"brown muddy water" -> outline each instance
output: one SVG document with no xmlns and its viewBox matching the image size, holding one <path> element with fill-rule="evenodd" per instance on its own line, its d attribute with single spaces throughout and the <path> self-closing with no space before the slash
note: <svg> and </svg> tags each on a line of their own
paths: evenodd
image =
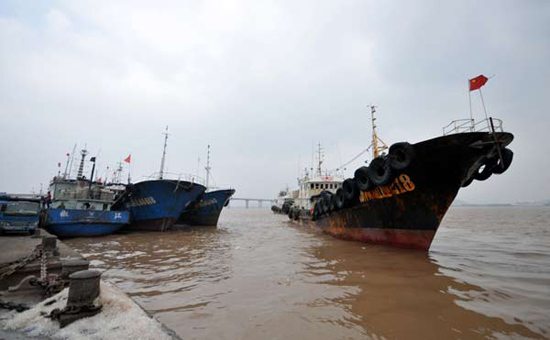
<svg viewBox="0 0 550 340">
<path fill-rule="evenodd" d="M 92 261 L 92 267 L 102 270 L 104 279 L 115 284 L 184 339 L 469 339 L 550 338 L 550 207 L 497 207 L 479 208 L 453 207 L 444 219 L 430 251 L 405 250 L 338 240 L 329 236 L 310 231 L 289 222 L 286 216 L 274 215 L 267 209 L 225 209 L 217 228 L 192 228 L 162 233 L 142 233 L 65 241 Z"/>
</svg>

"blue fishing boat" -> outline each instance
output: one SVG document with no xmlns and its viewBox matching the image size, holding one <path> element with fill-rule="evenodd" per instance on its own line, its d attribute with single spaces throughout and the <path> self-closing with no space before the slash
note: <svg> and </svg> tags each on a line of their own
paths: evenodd
<svg viewBox="0 0 550 340">
<path fill-rule="evenodd" d="M 191 180 L 171 179 L 165 179 L 164 166 L 165 162 L 168 133 L 165 132 L 164 148 L 161 162 L 160 171 L 154 180 L 149 180 L 127 185 L 126 190 L 120 197 L 114 205 L 114 209 L 119 210 L 127 210 L 131 212 L 131 223 L 126 230 L 157 231 L 163 231 L 173 226 L 183 210 L 184 210 L 203 193 L 206 189 L 202 184 L 195 183 Z"/>
<path fill-rule="evenodd" d="M 131 212 L 131 223 L 126 230 L 136 230 L 163 231 L 171 227 L 176 221 L 182 212 L 205 191 L 205 187 L 199 184 L 187 181 L 159 179 L 143 181 L 132 185 L 128 185 L 125 195 L 121 200 L 120 208 Z"/>
<path fill-rule="evenodd" d="M 89 159 L 94 163 L 89 181 L 82 175 L 87 151 L 82 149 L 79 171 L 76 179 L 69 179 L 66 174 L 54 177 L 50 185 L 49 195 L 51 199 L 46 199 L 47 207 L 41 224 L 47 231 L 59 237 L 82 237 L 108 235 L 114 233 L 130 222 L 130 213 L 126 211 L 115 211 L 111 209 L 115 198 L 116 192 L 110 189 L 100 182 L 94 181 L 95 157 Z"/>
<path fill-rule="evenodd" d="M 100 236 L 113 234 L 125 225 L 130 224 L 130 216 L 128 212 L 120 211 L 109 211 L 111 210 L 99 211 L 74 209 L 65 209 L 55 208 L 46 210 L 45 223 L 46 229 L 53 234 L 63 238 L 74 237 Z"/>
<path fill-rule="evenodd" d="M 177 222 L 178 225 L 205 226 L 217 226 L 220 214 L 223 208 L 228 205 L 231 197 L 235 193 L 235 189 L 226 189 L 209 191 L 210 168 L 210 146 L 208 144 L 206 173 L 206 185 L 207 191 L 191 204 L 181 214 Z"/>
<path fill-rule="evenodd" d="M 0 193 L 0 234 L 7 233 L 34 233 L 39 223 L 40 201 L 40 197 L 33 195 L 9 195 L 5 193 Z"/>
<path fill-rule="evenodd" d="M 190 207 L 183 212 L 178 219 L 177 224 L 196 226 L 216 226 L 223 207 L 227 206 L 231 197 L 235 193 L 235 189 L 226 189 L 222 190 L 218 190 L 207 192 L 199 199 L 191 204 Z"/>
</svg>

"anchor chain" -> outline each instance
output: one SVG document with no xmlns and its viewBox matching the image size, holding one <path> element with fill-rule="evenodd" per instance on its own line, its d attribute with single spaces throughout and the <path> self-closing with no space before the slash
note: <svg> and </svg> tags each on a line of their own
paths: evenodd
<svg viewBox="0 0 550 340">
<path fill-rule="evenodd" d="M 44 251 L 43 244 L 38 244 L 31 254 L 23 258 L 1 265 L 0 270 L 6 268 L 0 275 L 0 281 L 10 276 L 18 270 L 23 268 L 30 263 L 40 258 L 40 278 L 33 277 L 28 283 L 32 286 L 39 286 L 44 288 L 44 294 L 45 298 L 55 295 L 68 286 L 68 281 L 62 280 L 55 274 L 48 274 L 48 258 L 55 254 L 55 249 L 54 254 L 48 251 Z M 6 302 L 2 302 L 1 301 L 0 307 L 6 306 L 9 309 L 20 309 L 25 306 Z"/>
<path fill-rule="evenodd" d="M 18 260 L 7 263 L 0 266 L 0 269 L 9 268 L 5 270 L 0 274 L 0 281 L 10 276 L 18 270 L 23 268 L 30 263 L 41 257 L 43 252 L 42 249 L 42 245 L 37 245 L 31 254 Z"/>
<path fill-rule="evenodd" d="M 23 304 L 21 304 L 10 302 L 0 300 L 0 309 L 14 310 L 19 313 L 25 311 L 29 309 L 29 307 Z"/>
</svg>

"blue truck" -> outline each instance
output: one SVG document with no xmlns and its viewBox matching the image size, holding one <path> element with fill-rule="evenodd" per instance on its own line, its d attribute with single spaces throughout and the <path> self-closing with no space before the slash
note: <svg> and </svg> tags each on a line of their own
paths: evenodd
<svg viewBox="0 0 550 340">
<path fill-rule="evenodd" d="M 41 201 L 39 197 L 33 196 L 26 197 L 4 194 L 6 193 L 0 193 L 0 234 L 15 233 L 22 233 L 33 234 L 39 223 L 39 217 L 41 209 Z"/>
</svg>

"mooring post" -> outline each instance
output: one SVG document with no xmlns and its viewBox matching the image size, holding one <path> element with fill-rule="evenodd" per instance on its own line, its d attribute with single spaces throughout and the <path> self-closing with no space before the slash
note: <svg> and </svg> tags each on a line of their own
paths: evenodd
<svg viewBox="0 0 550 340">
<path fill-rule="evenodd" d="M 100 296 L 100 284 L 101 272 L 92 270 L 82 270 L 69 275 L 70 283 L 67 302 L 66 306 L 63 310 L 55 309 L 51 312 L 50 317 L 57 320 L 62 328 L 77 320 L 98 314 L 101 310 L 102 306 Z"/>
<path fill-rule="evenodd" d="M 77 272 L 87 270 L 89 269 L 89 261 L 82 259 L 68 259 L 70 260 L 66 260 L 62 261 L 61 279 L 65 280 L 69 280 L 70 279 L 70 275 Z"/>
<path fill-rule="evenodd" d="M 57 237 L 53 236 L 43 236 L 42 239 L 42 250 L 44 253 L 53 254 L 56 248 L 57 244 Z"/>
<path fill-rule="evenodd" d="M 249 207 L 249 201 L 247 198 L 245 201 L 246 208 L 248 209 Z"/>
</svg>

